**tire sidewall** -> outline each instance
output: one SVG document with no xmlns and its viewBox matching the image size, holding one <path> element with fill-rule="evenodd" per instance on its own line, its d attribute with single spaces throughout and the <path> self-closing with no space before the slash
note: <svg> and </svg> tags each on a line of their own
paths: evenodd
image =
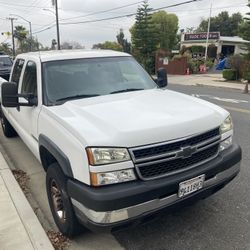
<svg viewBox="0 0 250 250">
<path fill-rule="evenodd" d="M 47 171 L 46 180 L 46 187 L 49 205 L 55 222 L 61 233 L 69 237 L 71 237 L 77 234 L 78 228 L 78 224 L 73 208 L 70 198 L 67 193 L 66 189 L 67 179 L 60 168 L 60 167 L 57 163 L 53 163 L 48 169 Z M 61 192 L 63 204 L 66 214 L 66 218 L 65 222 L 62 222 L 59 218 L 56 212 L 54 207 L 53 200 L 51 192 L 51 183 L 53 179 L 55 180 Z"/>
</svg>

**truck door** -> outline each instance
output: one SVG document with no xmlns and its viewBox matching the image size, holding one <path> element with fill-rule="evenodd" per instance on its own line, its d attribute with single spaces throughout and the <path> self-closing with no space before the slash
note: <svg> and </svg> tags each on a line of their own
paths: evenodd
<svg viewBox="0 0 250 250">
<path fill-rule="evenodd" d="M 21 94 L 28 94 L 26 93 L 32 94 L 39 99 L 37 106 L 28 107 L 30 106 L 21 106 L 15 111 L 15 115 L 19 128 L 19 133 L 22 138 L 36 156 L 38 153 L 38 139 L 37 126 L 38 118 L 41 108 L 41 101 L 38 97 L 38 75 L 36 62 L 32 61 L 33 60 L 28 60 L 25 65 L 24 71 L 22 75 L 19 83 L 18 92 Z M 19 100 L 21 102 L 27 102 L 24 97 L 20 97 Z"/>
</svg>

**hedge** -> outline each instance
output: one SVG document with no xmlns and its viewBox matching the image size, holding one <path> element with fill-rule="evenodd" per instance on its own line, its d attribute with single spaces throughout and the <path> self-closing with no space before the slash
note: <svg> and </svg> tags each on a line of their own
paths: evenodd
<svg viewBox="0 0 250 250">
<path fill-rule="evenodd" d="M 236 80 L 237 78 L 237 71 L 232 69 L 224 69 L 223 72 L 223 78 L 227 80 Z"/>
<path fill-rule="evenodd" d="M 250 71 L 246 72 L 244 74 L 244 79 L 248 81 L 250 81 Z"/>
</svg>

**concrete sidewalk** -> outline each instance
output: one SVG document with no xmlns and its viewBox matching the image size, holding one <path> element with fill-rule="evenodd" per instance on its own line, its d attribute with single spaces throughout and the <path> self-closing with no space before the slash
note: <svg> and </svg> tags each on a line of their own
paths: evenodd
<svg viewBox="0 0 250 250">
<path fill-rule="evenodd" d="M 0 250 L 35 250 L 33 249 L 41 250 L 50 250 L 54 249 L 44 230 L 41 225 L 21 189 L 15 179 L 13 175 L 1 153 L 0 154 Z"/>
<path fill-rule="evenodd" d="M 224 80 L 221 73 L 219 74 L 203 74 L 183 75 L 168 75 L 168 80 L 170 84 L 190 85 L 192 86 L 193 85 L 198 86 L 196 85 L 202 86 L 202 85 L 215 87 L 226 88 L 234 89 L 239 90 L 244 90 L 245 84 L 241 83 L 232 82 L 228 82 Z"/>
</svg>

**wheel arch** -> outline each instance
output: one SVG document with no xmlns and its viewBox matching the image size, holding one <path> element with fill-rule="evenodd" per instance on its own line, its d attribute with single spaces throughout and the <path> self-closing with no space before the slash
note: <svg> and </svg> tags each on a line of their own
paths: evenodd
<svg viewBox="0 0 250 250">
<path fill-rule="evenodd" d="M 47 172 L 48 167 L 53 163 L 57 162 L 66 176 L 73 178 L 73 174 L 70 162 L 68 158 L 62 150 L 50 139 L 46 136 L 44 135 L 40 135 L 39 138 L 39 151 L 40 157 L 44 170 Z"/>
</svg>

